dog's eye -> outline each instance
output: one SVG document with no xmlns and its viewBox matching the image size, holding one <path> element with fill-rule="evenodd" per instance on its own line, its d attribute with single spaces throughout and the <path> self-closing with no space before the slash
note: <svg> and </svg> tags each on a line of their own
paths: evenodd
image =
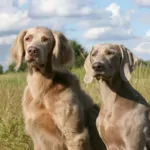
<svg viewBox="0 0 150 150">
<path fill-rule="evenodd" d="M 90 55 L 95 56 L 96 56 L 98 52 L 98 50 L 95 51 Z"/>
<path fill-rule="evenodd" d="M 47 37 L 43 36 L 41 40 L 43 42 L 47 42 L 49 39 Z"/>
<path fill-rule="evenodd" d="M 32 35 L 29 35 L 29 36 L 25 38 L 25 41 L 29 42 L 32 41 L 32 37 L 33 39 Z"/>
<path fill-rule="evenodd" d="M 108 55 L 113 55 L 115 52 L 107 50 L 106 53 Z"/>
</svg>

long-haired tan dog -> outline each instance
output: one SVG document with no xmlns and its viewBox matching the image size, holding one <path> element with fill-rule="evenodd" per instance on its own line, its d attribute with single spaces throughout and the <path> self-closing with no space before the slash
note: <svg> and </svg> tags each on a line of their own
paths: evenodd
<svg viewBox="0 0 150 150">
<path fill-rule="evenodd" d="M 61 33 L 53 31 L 47 28 L 42 27 L 38 27 L 25 30 L 20 32 L 12 48 L 12 57 L 16 60 L 17 64 L 17 69 L 21 64 L 24 58 L 28 65 L 27 87 L 24 92 L 23 100 L 22 104 L 24 117 L 25 121 L 26 130 L 33 140 L 35 150 L 94 150 L 101 150 L 106 149 L 102 142 L 98 134 L 95 123 L 98 113 L 99 109 L 93 103 L 90 97 L 83 92 L 78 81 L 76 77 L 70 73 L 66 71 L 56 71 L 55 68 L 60 69 L 67 65 L 71 63 L 73 59 L 73 51 L 68 41 L 65 36 Z"/>
</svg>

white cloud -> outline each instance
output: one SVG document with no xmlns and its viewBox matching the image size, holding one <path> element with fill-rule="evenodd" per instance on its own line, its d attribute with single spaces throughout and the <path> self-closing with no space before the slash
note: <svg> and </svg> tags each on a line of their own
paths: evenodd
<svg viewBox="0 0 150 150">
<path fill-rule="evenodd" d="M 150 19 L 148 19 L 150 15 L 150 11 L 143 11 L 139 13 L 138 14 L 136 20 L 141 23 L 145 24 L 150 25 Z"/>
<path fill-rule="evenodd" d="M 2 20 L 4 21 L 1 21 L 0 26 L 0 34 L 3 33 L 9 32 L 13 32 L 17 30 L 18 32 L 18 30 L 24 28 L 30 21 L 30 17 L 29 19 L 27 11 L 13 11 L 11 12 L 1 12 L 0 15 L 0 20 Z"/>
<path fill-rule="evenodd" d="M 87 6 L 87 3 L 90 1 L 82 0 L 83 1 L 75 0 L 77 1 L 71 0 L 61 0 L 57 1 L 51 0 L 39 0 L 37 3 L 37 0 L 32 0 L 30 10 L 30 15 L 33 16 L 39 17 L 50 16 L 71 16 L 86 15 L 90 13 L 91 12 L 91 8 Z"/>
<path fill-rule="evenodd" d="M 0 23 L 0 36 L 8 35 L 12 34 L 16 34 L 21 30 L 26 29 L 31 27 L 40 26 L 47 26 L 55 30 L 59 30 L 63 29 L 63 23 L 64 25 L 67 21 L 61 18 L 59 18 L 59 22 L 58 24 L 58 19 L 54 18 L 49 18 L 37 19 L 29 17 L 28 12 L 27 10 L 12 9 L 9 11 L 2 11 L 0 14 L 0 20 L 4 20 Z"/>
<path fill-rule="evenodd" d="M 103 12 L 104 12 L 105 12 L 105 17 L 98 18 L 98 16 L 93 17 L 92 19 L 86 19 L 82 20 L 78 23 L 79 27 L 80 27 L 87 30 L 84 36 L 86 39 L 99 40 L 121 40 L 135 37 L 131 31 L 131 18 L 134 11 L 122 12 L 120 6 L 115 3 L 113 3 L 108 6 L 101 12 L 99 16 L 103 16 Z"/>
<path fill-rule="evenodd" d="M 146 36 L 150 37 L 150 30 L 148 30 L 146 34 Z"/>
<path fill-rule="evenodd" d="M 0 64 L 4 66 L 4 68 L 7 68 L 8 64 L 8 58 L 10 54 L 10 45 L 5 45 L 7 44 L 1 45 L 0 43 Z"/>
<path fill-rule="evenodd" d="M 9 54 L 5 56 L 5 60 L 4 61 L 0 61 L 0 63 L 4 68 L 2 69 L 6 70 L 8 66 L 12 63 L 12 59 L 10 55 L 11 54 Z"/>
<path fill-rule="evenodd" d="M 0 4 L 0 21 L 1 19 L 0 28 L 0 36 L 8 35 L 10 34 L 14 34 L 25 27 L 30 21 L 30 17 L 28 15 L 28 10 L 23 10 L 18 8 L 17 5 L 18 3 L 22 4 L 26 1 L 28 0 L 2 0 Z"/>
<path fill-rule="evenodd" d="M 120 16 L 120 6 L 115 3 L 113 3 L 111 4 L 107 7 L 106 6 L 106 10 L 112 12 L 112 16 L 116 17 L 114 16 Z"/>
<path fill-rule="evenodd" d="M 120 6 L 115 3 L 110 4 L 107 8 L 106 6 L 106 10 L 111 12 L 112 13 L 111 18 L 111 19 L 116 25 L 121 26 L 126 26 L 130 24 L 130 21 L 133 11 L 127 13 L 126 11 L 126 13 L 121 11 L 120 8 Z"/>
<path fill-rule="evenodd" d="M 25 5 L 27 2 L 28 4 L 28 0 L 18 0 L 18 5 L 21 6 Z"/>
<path fill-rule="evenodd" d="M 150 7 L 150 0 L 135 0 L 136 3 L 141 6 L 146 7 Z"/>
<path fill-rule="evenodd" d="M 121 40 L 133 38 L 135 37 L 133 35 L 131 29 L 125 30 L 127 29 L 119 28 L 115 28 L 107 27 L 101 28 L 101 27 L 99 28 L 90 28 L 84 35 L 84 37 L 90 40 Z"/>
<path fill-rule="evenodd" d="M 120 6 L 115 3 L 113 3 L 111 4 L 105 8 L 104 9 L 105 12 L 109 12 L 106 17 L 98 19 L 97 18 L 84 20 L 79 23 L 79 26 L 86 30 L 86 31 L 83 36 L 86 40 L 94 42 L 94 41 L 107 42 L 114 41 L 122 43 L 123 41 L 128 40 L 135 39 L 137 38 L 132 31 L 131 25 L 131 21 L 132 17 L 135 12 L 133 10 L 127 11 L 126 12 L 121 10 Z"/>
<path fill-rule="evenodd" d="M 96 39 L 99 39 L 100 37 L 101 36 L 107 32 L 111 29 L 110 27 L 107 27 L 103 28 L 92 28 L 87 31 L 84 36 L 88 39 L 94 39 L 92 40 Z"/>
<path fill-rule="evenodd" d="M 0 44 L 7 44 L 5 45 L 9 44 L 13 44 L 11 43 L 15 40 L 16 36 L 17 35 L 11 35 L 7 36 L 1 36 L 0 39 Z"/>
<path fill-rule="evenodd" d="M 0 9 L 1 11 L 8 8 L 9 9 L 13 7 L 13 1 L 15 0 L 2 0 L 0 3 Z"/>
<path fill-rule="evenodd" d="M 150 42 L 142 42 L 144 43 L 139 43 L 141 44 L 137 45 L 137 48 L 136 46 L 134 50 L 138 53 L 150 54 Z"/>
<path fill-rule="evenodd" d="M 60 19 L 56 18 L 46 18 L 42 19 L 31 19 L 27 26 L 23 28 L 29 28 L 37 26 L 45 26 L 51 28 L 53 30 L 63 31 L 62 32 L 64 31 L 64 26 L 66 25 L 67 21 L 63 18 L 58 18 Z"/>
<path fill-rule="evenodd" d="M 89 47 L 98 42 L 98 40 L 101 42 L 105 42 L 110 41 L 119 43 L 127 45 L 130 48 L 134 49 L 134 47 L 137 47 L 137 43 L 145 42 L 150 41 L 149 37 L 150 35 L 150 31 L 147 32 L 145 37 L 136 38 L 132 32 L 132 28 L 135 24 L 131 26 L 132 19 L 133 15 L 133 11 L 129 10 L 123 11 L 121 6 L 115 3 L 113 3 L 104 8 L 103 5 L 101 8 L 101 2 L 95 2 L 91 0 L 60 0 L 58 1 L 52 0 L 4 0 L 0 4 L 0 21 L 1 19 L 0 28 L 0 60 L 4 61 L 3 60 L 6 53 L 9 54 L 8 49 L 10 49 L 10 45 L 8 46 L 14 40 L 15 36 L 20 30 L 32 27 L 39 26 L 46 26 L 54 30 L 62 31 L 71 39 L 82 40 L 78 41 L 85 46 Z M 82 35 L 84 38 L 81 39 Z M 149 20 L 146 18 L 147 22 Z M 142 56 L 142 53 L 139 54 Z M 144 17 L 142 14 L 142 18 Z"/>
</svg>

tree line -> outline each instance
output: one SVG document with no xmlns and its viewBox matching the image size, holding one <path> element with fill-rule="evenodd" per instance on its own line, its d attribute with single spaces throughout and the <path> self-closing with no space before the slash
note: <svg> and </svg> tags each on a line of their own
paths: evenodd
<svg viewBox="0 0 150 150">
<path fill-rule="evenodd" d="M 87 58 L 88 53 L 85 49 L 81 44 L 74 40 L 69 41 L 71 42 L 71 46 L 73 47 L 75 54 L 75 63 L 73 67 L 76 68 L 82 67 L 84 63 L 86 56 Z M 12 72 L 15 72 L 15 64 L 14 62 L 10 64 L 9 65 L 6 71 L 5 72 L 2 65 L 0 65 L 0 74 Z M 27 64 L 24 62 L 23 62 L 19 69 L 18 68 L 17 72 L 23 72 L 27 71 Z M 141 59 L 138 60 L 138 65 L 142 65 L 141 64 L 145 66 L 150 66 L 150 60 L 148 61 L 144 61 Z"/>
<path fill-rule="evenodd" d="M 77 68 L 82 66 L 86 57 L 88 54 L 88 52 L 86 52 L 85 48 L 80 44 L 76 41 L 75 40 L 71 40 L 70 42 L 72 47 L 73 47 L 75 54 L 75 63 L 73 67 L 76 67 Z M 0 67 L 0 74 L 6 73 L 15 72 L 15 62 L 14 62 L 10 64 L 9 65 L 6 71 L 3 70 L 3 66 L 1 64 Z M 27 71 L 27 64 L 24 62 L 23 62 L 19 69 L 18 68 L 17 72 L 23 72 Z"/>
</svg>

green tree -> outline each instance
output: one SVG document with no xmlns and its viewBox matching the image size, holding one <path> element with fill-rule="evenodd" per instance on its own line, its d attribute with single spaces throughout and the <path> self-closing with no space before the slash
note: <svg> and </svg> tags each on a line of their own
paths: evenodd
<svg viewBox="0 0 150 150">
<path fill-rule="evenodd" d="M 86 52 L 85 51 L 84 47 L 76 41 L 74 40 L 69 41 L 71 42 L 71 45 L 74 50 L 75 54 L 75 67 L 79 67 L 83 66 L 85 59 L 88 53 Z"/>
<path fill-rule="evenodd" d="M 27 63 L 25 62 L 23 62 L 19 68 L 17 72 L 23 72 L 27 71 Z"/>
<path fill-rule="evenodd" d="M 7 68 L 6 73 L 13 72 L 15 72 L 15 68 L 16 64 L 17 63 L 13 62 L 8 66 L 8 70 Z M 23 62 L 17 71 L 18 72 L 23 72 L 27 70 L 27 64 L 24 62 Z"/>
<path fill-rule="evenodd" d="M 0 74 L 3 74 L 3 67 L 4 66 L 0 65 Z"/>
<path fill-rule="evenodd" d="M 150 61 L 145 61 L 141 59 L 139 59 L 137 64 L 138 64 L 139 67 L 141 65 L 146 66 L 150 66 Z"/>
<path fill-rule="evenodd" d="M 15 62 L 11 62 L 13 63 L 9 64 L 8 69 L 7 68 L 6 73 L 13 72 L 15 72 L 15 68 L 14 70 L 16 63 Z"/>
<path fill-rule="evenodd" d="M 74 67 L 79 67 L 83 66 L 86 56 L 87 58 L 88 53 L 86 52 L 84 47 L 76 41 L 74 40 L 69 41 L 71 42 L 71 45 L 74 50 L 75 54 L 75 62 Z M 12 63 L 9 65 L 7 70 L 6 73 L 9 72 L 15 72 L 15 69 L 16 63 L 12 62 L 14 63 Z M 18 72 L 22 71 L 21 72 L 27 71 L 27 65 L 24 61 L 17 71 Z"/>
</svg>

